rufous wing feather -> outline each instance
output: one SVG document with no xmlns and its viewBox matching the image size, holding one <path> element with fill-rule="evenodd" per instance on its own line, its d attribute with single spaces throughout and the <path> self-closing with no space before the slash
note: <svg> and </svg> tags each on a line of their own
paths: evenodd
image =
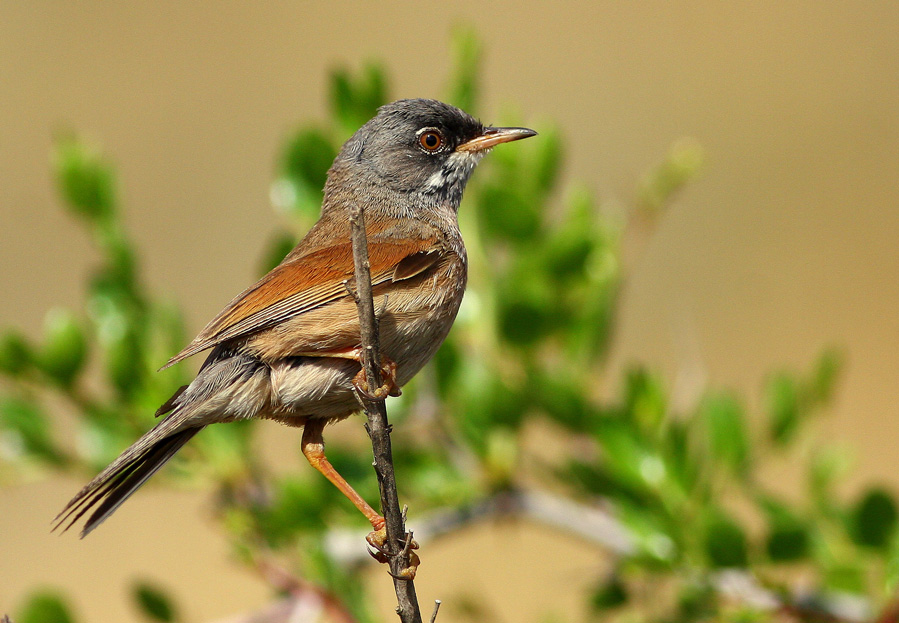
<svg viewBox="0 0 899 623">
<path fill-rule="evenodd" d="M 256 283 L 232 300 L 197 336 L 191 343 L 164 365 L 163 370 L 197 353 L 229 340 L 247 336 L 311 310 L 320 308 L 348 296 L 347 284 L 353 280 L 354 267 L 351 242 L 320 249 L 300 257 L 292 258 L 276 267 Z M 369 258 L 373 286 L 388 282 L 411 278 L 428 269 L 438 261 L 441 255 L 441 246 L 436 238 L 412 240 L 369 240 Z"/>
</svg>

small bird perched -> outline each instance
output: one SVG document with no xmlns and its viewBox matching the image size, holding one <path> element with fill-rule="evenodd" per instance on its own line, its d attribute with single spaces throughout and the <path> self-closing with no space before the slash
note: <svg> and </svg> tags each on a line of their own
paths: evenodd
<svg viewBox="0 0 899 623">
<path fill-rule="evenodd" d="M 435 100 L 409 99 L 387 104 L 344 144 L 328 173 L 320 219 L 278 266 L 230 302 L 191 343 L 166 364 L 165 368 L 201 351 L 212 349 L 194 381 L 178 390 L 155 414 L 168 415 L 93 479 L 66 506 L 54 521 L 65 530 L 91 510 L 81 533 L 82 538 L 95 529 L 198 432 L 209 424 L 257 418 L 273 419 L 290 426 L 303 427 L 302 450 L 308 461 L 342 491 L 371 523 L 375 531 L 383 529 L 384 519 L 351 488 L 325 458 L 322 431 L 326 424 L 344 419 L 360 409 L 354 388 L 366 388 L 361 373 L 360 321 L 350 290 L 354 271 L 348 207 L 363 205 L 375 309 L 379 309 L 380 342 L 387 382 L 375 395 L 394 394 L 424 366 L 445 339 L 457 313 L 466 283 L 467 257 L 456 219 L 464 187 L 479 159 L 495 145 L 536 135 L 532 129 L 487 127 L 459 109 Z"/>
</svg>

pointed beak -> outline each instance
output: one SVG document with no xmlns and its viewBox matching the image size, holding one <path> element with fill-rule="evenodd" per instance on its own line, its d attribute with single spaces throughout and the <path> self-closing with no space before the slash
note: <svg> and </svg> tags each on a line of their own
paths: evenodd
<svg viewBox="0 0 899 623">
<path fill-rule="evenodd" d="M 537 135 L 536 131 L 530 129 L 517 127 L 486 127 L 482 134 L 461 144 L 456 147 L 456 151 L 463 152 L 481 152 L 489 149 L 498 144 L 508 142 L 519 140 Z"/>
</svg>

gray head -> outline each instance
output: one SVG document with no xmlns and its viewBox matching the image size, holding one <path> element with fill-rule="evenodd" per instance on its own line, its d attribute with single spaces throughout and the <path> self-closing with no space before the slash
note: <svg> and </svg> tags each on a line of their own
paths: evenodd
<svg viewBox="0 0 899 623">
<path fill-rule="evenodd" d="M 400 193 L 417 193 L 438 202 L 450 201 L 457 208 L 466 184 L 477 162 L 494 145 L 535 135 L 534 131 L 523 128 L 503 128 L 485 127 L 476 119 L 459 109 L 436 100 L 420 99 L 406 99 L 382 106 L 377 115 L 358 130 L 344 145 L 335 161 L 330 177 L 339 178 L 344 185 L 350 179 L 359 184 L 381 186 Z"/>
</svg>

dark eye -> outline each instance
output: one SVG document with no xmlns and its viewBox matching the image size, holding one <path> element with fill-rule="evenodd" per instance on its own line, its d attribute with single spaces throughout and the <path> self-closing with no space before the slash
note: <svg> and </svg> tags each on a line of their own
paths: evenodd
<svg viewBox="0 0 899 623">
<path fill-rule="evenodd" d="M 421 147 L 427 151 L 433 152 L 438 150 L 443 144 L 443 138 L 439 132 L 435 130 L 428 130 L 422 133 L 421 133 L 418 140 Z"/>
</svg>

